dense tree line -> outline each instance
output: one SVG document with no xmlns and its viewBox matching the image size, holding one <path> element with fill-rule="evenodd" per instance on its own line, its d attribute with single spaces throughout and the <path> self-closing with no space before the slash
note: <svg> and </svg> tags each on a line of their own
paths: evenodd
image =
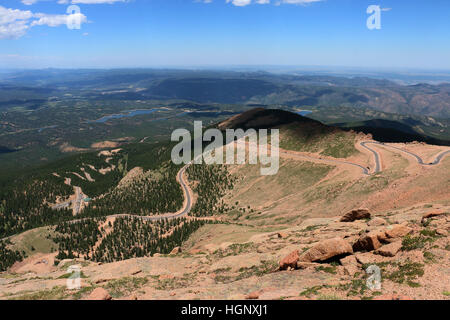
<svg viewBox="0 0 450 320">
<path fill-rule="evenodd" d="M 200 220 L 189 220 L 182 218 L 149 222 L 138 218 L 126 217 L 116 218 L 114 225 L 110 225 L 112 231 L 108 234 L 98 225 L 105 220 L 91 219 L 87 219 L 73 223 L 63 223 L 57 226 L 56 231 L 60 234 L 52 239 L 59 244 L 59 251 L 57 257 L 58 260 L 69 258 L 81 257 L 87 260 L 91 260 L 99 262 L 110 262 L 123 260 L 138 257 L 150 256 L 156 253 L 166 254 L 171 252 L 173 248 L 180 246 L 188 239 L 190 235 L 207 222 Z M 103 234 L 103 238 L 96 249 L 94 246 L 101 238 Z"/>
<path fill-rule="evenodd" d="M 154 222 L 145 222 L 140 219 L 124 218 L 120 218 L 115 221 L 114 226 L 114 232 L 107 235 L 95 252 L 92 258 L 93 261 L 107 262 L 118 261 L 138 257 L 150 256 L 156 253 L 168 254 L 177 246 L 181 246 L 184 241 L 195 231 L 206 222 L 205 221 L 193 220 L 188 221 L 184 218 Z"/>
<path fill-rule="evenodd" d="M 80 154 L 64 158 L 42 166 L 27 168 L 12 172 L 2 173 L 0 177 L 0 238 L 16 234 L 34 228 L 50 225 L 54 225 L 67 220 L 74 220 L 71 209 L 52 210 L 51 206 L 59 196 L 61 201 L 73 194 L 73 186 L 78 186 L 82 188 L 83 192 L 92 198 L 99 196 L 99 202 L 96 210 L 94 204 L 85 216 L 103 216 L 117 213 L 122 210 L 138 214 L 145 214 L 171 211 L 175 211 L 180 207 L 183 200 L 181 190 L 175 179 L 176 166 L 166 169 L 161 181 L 155 182 L 146 182 L 141 185 L 132 186 L 130 195 L 124 193 L 119 196 L 112 191 L 127 172 L 127 168 L 140 166 L 147 170 L 157 170 L 161 168 L 162 164 L 170 159 L 171 144 L 166 142 L 151 144 L 133 144 L 124 146 L 122 151 L 112 157 L 108 162 L 116 168 L 104 175 L 90 168 L 90 164 L 97 169 L 108 167 L 104 156 L 99 156 L 97 152 Z M 86 179 L 81 179 L 70 172 L 76 172 L 83 176 L 81 168 L 88 172 L 96 182 L 91 182 Z M 63 182 L 65 177 L 70 177 L 72 181 L 72 186 L 67 185 Z M 103 201 L 100 195 L 106 194 Z"/>
<path fill-rule="evenodd" d="M 72 218 L 72 211 L 65 209 L 58 211 L 52 210 L 50 204 L 55 202 L 57 197 L 66 198 L 73 193 L 73 188 L 60 182 L 56 176 L 49 175 L 44 178 L 32 176 L 24 178 L 18 178 L 11 184 L 6 187 L 0 188 L 0 237 L 3 237 L 19 233 L 34 228 L 53 224 Z"/>
<path fill-rule="evenodd" d="M 180 186 L 176 180 L 176 175 L 180 169 L 171 163 L 166 163 L 158 172 L 158 178 L 150 176 L 135 180 L 124 188 L 113 188 L 103 196 L 91 202 L 89 206 L 83 212 L 83 216 L 90 217 L 95 217 L 116 214 L 123 214 L 148 215 L 175 212 L 181 208 L 183 203 L 183 193 Z"/>
<path fill-rule="evenodd" d="M 24 253 L 20 253 L 19 251 L 14 251 L 7 248 L 8 242 L 9 241 L 6 241 L 0 240 L 0 272 L 5 271 L 10 267 L 16 262 L 18 261 L 22 261 L 24 257 Z"/>
<path fill-rule="evenodd" d="M 57 235 L 53 237 L 53 241 L 58 244 L 58 248 L 59 252 L 55 259 L 63 260 L 62 259 L 78 257 L 81 255 L 89 255 L 93 247 L 101 237 L 103 230 L 99 230 L 99 223 L 105 222 L 105 218 L 101 219 L 85 219 L 75 222 L 64 222 L 57 225 L 55 229 Z"/>
<path fill-rule="evenodd" d="M 183 194 L 180 186 L 176 181 L 176 176 L 180 168 L 170 161 L 171 143 L 161 143 L 157 144 L 135 144 L 127 146 L 111 160 L 115 163 L 116 169 L 105 175 L 90 169 L 89 164 L 100 169 L 106 160 L 95 153 L 76 155 L 27 171 L 21 175 L 12 177 L 8 180 L 0 180 L 0 238 L 12 235 L 34 228 L 49 225 L 58 225 L 57 229 L 59 236 L 55 238 L 60 250 L 59 259 L 72 258 L 75 254 L 101 261 L 119 260 L 134 256 L 141 256 L 159 252 L 166 253 L 189 236 L 189 235 L 204 222 L 174 220 L 170 222 L 146 223 L 138 219 L 127 220 L 117 219 L 117 229 L 101 243 L 106 248 L 103 254 L 101 249 L 95 251 L 93 256 L 90 250 L 100 236 L 101 230 L 95 228 L 99 221 L 86 219 L 122 213 L 140 215 L 158 214 L 177 211 L 183 204 Z M 195 165 L 188 169 L 189 179 L 200 183 L 194 188 L 199 197 L 191 214 L 198 216 L 204 216 L 222 212 L 226 209 L 223 203 L 218 202 L 228 189 L 232 189 L 234 180 L 224 166 Z M 81 214 L 75 218 L 69 209 L 54 210 L 50 207 L 59 199 L 66 199 L 73 194 L 73 185 L 81 186 L 84 192 L 90 196 L 86 189 L 95 194 L 102 193 Z M 126 174 L 128 169 L 137 166 L 156 172 L 158 177 L 149 176 L 133 181 L 125 188 L 117 188 L 118 181 Z M 97 181 L 93 182 L 72 177 L 72 186 L 66 185 L 63 180 L 68 172 L 77 172 L 81 174 L 82 167 Z M 74 219 L 84 219 L 80 223 L 66 222 Z M 128 244 L 122 249 L 118 249 L 122 243 Z M 129 244 L 134 239 L 136 245 Z M 132 232 L 136 232 L 136 236 L 131 236 Z M 166 235 L 170 228 L 171 234 Z"/>
<path fill-rule="evenodd" d="M 228 190 L 232 190 L 234 186 L 235 178 L 230 174 L 224 165 L 210 165 L 203 164 L 199 165 L 191 165 L 187 170 L 190 181 L 196 181 L 199 183 L 194 187 L 194 191 L 199 195 L 191 212 L 191 215 L 198 216 L 209 216 L 215 213 L 221 213 L 226 212 L 227 208 L 223 201 L 220 200 Z"/>
</svg>

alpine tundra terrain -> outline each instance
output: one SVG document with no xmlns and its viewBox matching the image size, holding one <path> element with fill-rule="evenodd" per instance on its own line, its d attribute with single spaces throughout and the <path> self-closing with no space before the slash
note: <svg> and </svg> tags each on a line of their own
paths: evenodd
<svg viewBox="0 0 450 320">
<path fill-rule="evenodd" d="M 140 140 L 103 145 L 26 170 L 21 176 L 7 177 L 0 190 L 0 299 L 352 299 L 450 299 L 450 149 L 443 139 L 436 145 L 413 141 L 408 142 L 377 140 L 366 130 L 352 130 L 345 126 L 331 126 L 286 110 L 260 107 L 207 124 L 222 129 L 280 129 L 280 167 L 277 175 L 261 176 L 259 165 L 174 165 L 169 159 L 174 142 Z M 366 282 L 371 275 L 366 272 L 369 266 L 378 267 L 381 272 L 381 288 L 368 287 Z M 74 275 L 67 272 L 70 266 L 80 267 L 81 289 L 69 289 L 66 284 Z M 168 94 L 156 85 L 152 91 Z M 171 81 L 169 86 L 177 88 L 177 81 Z"/>
</svg>

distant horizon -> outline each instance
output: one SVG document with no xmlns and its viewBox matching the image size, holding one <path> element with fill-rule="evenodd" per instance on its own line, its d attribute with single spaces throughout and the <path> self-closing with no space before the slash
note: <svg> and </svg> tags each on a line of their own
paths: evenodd
<svg viewBox="0 0 450 320">
<path fill-rule="evenodd" d="M 450 70 L 440 70 L 413 68 L 380 68 L 360 67 L 338 66 L 315 66 L 295 65 L 291 66 L 285 65 L 214 65 L 208 66 L 205 65 L 201 66 L 171 66 L 127 67 L 87 67 L 79 68 L 73 67 L 59 68 L 55 67 L 37 68 L 0 68 L 0 74 L 4 75 L 27 72 L 65 71 L 69 72 L 84 71 L 90 72 L 115 71 L 131 72 L 160 71 L 176 71 L 207 72 L 253 73 L 264 72 L 275 75 L 312 76 L 321 76 L 351 78 L 367 78 L 397 82 L 399 84 L 405 84 L 412 85 L 421 83 L 438 85 L 442 83 L 446 84 L 450 82 Z M 0 82 L 4 80 L 0 76 Z"/>
<path fill-rule="evenodd" d="M 9 68 L 5 67 L 0 67 L 0 71 L 34 70 L 118 70 L 186 70 L 225 71 L 243 69 L 252 69 L 258 71 L 265 71 L 276 68 L 281 68 L 285 69 L 290 68 L 298 68 L 300 72 L 304 68 L 304 70 L 311 69 L 310 71 L 321 70 L 319 71 L 332 72 L 333 67 L 340 70 L 354 70 L 380 72 L 408 72 L 415 71 L 427 73 L 435 72 L 450 73 L 450 68 L 431 68 L 409 67 L 381 67 L 359 66 L 335 65 L 309 65 L 259 64 L 252 65 L 246 64 L 230 64 L 228 65 L 213 64 L 209 65 L 164 65 L 120 66 L 81 66 L 77 67 L 73 66 L 54 66 L 32 67 L 13 67 Z"/>
</svg>

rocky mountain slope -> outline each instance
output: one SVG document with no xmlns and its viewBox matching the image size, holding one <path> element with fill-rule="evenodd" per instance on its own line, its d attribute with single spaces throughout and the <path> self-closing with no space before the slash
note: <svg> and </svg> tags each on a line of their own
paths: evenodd
<svg viewBox="0 0 450 320">
<path fill-rule="evenodd" d="M 218 227 L 205 226 L 200 229 L 179 249 L 168 255 L 158 255 L 105 264 L 76 260 L 63 260 L 56 266 L 52 265 L 54 254 L 37 255 L 17 265 L 9 272 L 0 276 L 0 298 L 5 299 L 238 299 L 449 299 L 450 247 L 448 232 L 450 228 L 450 206 L 418 206 L 375 215 L 360 210 L 347 214 L 347 220 L 342 217 L 316 218 L 308 219 L 298 225 L 286 229 L 267 232 L 251 226 L 222 225 Z M 66 289 L 67 265 L 79 264 L 82 268 L 82 290 L 70 290 Z M 365 271 L 371 264 L 381 269 L 381 288 L 373 290 L 367 288 L 366 283 L 368 276 Z"/>
<path fill-rule="evenodd" d="M 430 165 L 437 156 L 445 153 L 448 148 L 420 143 L 390 144 L 372 144 L 369 150 L 360 143 L 369 140 L 370 136 L 350 131 L 346 132 L 285 111 L 256 109 L 218 124 L 220 128 L 279 128 L 281 137 L 280 170 L 276 176 L 261 176 L 256 165 L 200 166 L 190 167 L 186 173 L 187 182 L 193 190 L 193 209 L 187 217 L 168 223 L 161 221 L 154 222 L 108 215 L 95 219 L 87 217 L 85 221 L 41 227 L 9 237 L 7 245 L 11 250 L 25 250 L 28 257 L 0 274 L 0 299 L 450 299 L 450 244 L 449 240 L 450 222 L 449 175 L 450 157 L 446 156 L 438 163 Z M 147 179 L 159 163 L 146 167 L 138 164 L 131 151 L 126 157 L 129 171 L 119 184 L 121 190 Z M 69 277 L 68 267 L 79 265 L 82 286 L 80 290 L 70 290 L 65 286 Z M 366 284 L 372 275 L 369 270 L 380 270 L 381 288 L 372 288 Z M 159 190 L 163 193 L 167 190 L 138 188 L 135 193 L 147 199 L 145 190 Z M 56 244 L 63 253 L 72 257 L 62 260 Z M 129 213 L 120 211 L 121 206 L 114 206 L 114 214 Z M 174 177 L 178 169 L 172 168 L 173 174 L 166 179 Z M 374 169 L 379 161 L 379 172 Z M 122 153 L 117 159 L 125 159 Z"/>
</svg>

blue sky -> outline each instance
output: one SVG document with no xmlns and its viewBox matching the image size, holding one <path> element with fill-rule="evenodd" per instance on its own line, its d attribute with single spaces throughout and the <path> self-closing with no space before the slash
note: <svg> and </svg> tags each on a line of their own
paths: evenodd
<svg viewBox="0 0 450 320">
<path fill-rule="evenodd" d="M 450 0 L 369 0 L 197 0 L 2 0 L 0 4 L 0 68 L 11 67 L 135 67 L 257 65 L 346 66 L 381 68 L 410 68 L 450 70 Z M 387 10 L 381 12 L 381 30 L 370 30 L 366 27 L 367 7 L 373 3 Z M 80 9 L 81 29 L 68 29 L 65 23 L 67 7 L 75 3 Z"/>
</svg>

